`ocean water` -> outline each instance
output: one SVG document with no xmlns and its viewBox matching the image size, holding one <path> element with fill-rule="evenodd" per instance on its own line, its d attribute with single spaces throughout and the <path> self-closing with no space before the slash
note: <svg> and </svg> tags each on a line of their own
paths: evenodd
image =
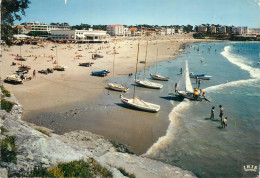
<svg viewBox="0 0 260 178">
<path fill-rule="evenodd" d="M 144 155 L 175 165 L 193 172 L 199 177 L 255 177 L 259 174 L 260 152 L 260 66 L 257 62 L 260 61 L 260 43 L 254 42 L 213 42 L 211 43 L 197 43 L 189 44 L 183 54 L 175 61 L 173 66 L 161 64 L 166 68 L 165 75 L 170 75 L 172 79 L 176 81 L 176 67 L 179 68 L 184 65 L 185 58 L 188 56 L 190 72 L 199 73 L 204 73 L 214 77 L 209 81 L 202 81 L 200 87 L 205 89 L 206 95 L 210 102 L 192 102 L 187 100 L 181 101 L 170 100 L 169 104 L 171 104 L 173 108 L 169 115 L 170 124 L 166 132 L 166 135 L 160 138 Z M 219 105 L 224 106 L 224 117 L 228 117 L 228 126 L 224 129 L 220 128 L 219 109 Z M 258 166 L 256 172 L 243 170 L 245 165 L 251 165 Z M 215 121 L 209 119 L 211 106 L 215 106 Z M 195 80 L 192 80 L 193 86 L 197 86 Z M 172 82 L 168 84 L 173 86 Z"/>
</svg>

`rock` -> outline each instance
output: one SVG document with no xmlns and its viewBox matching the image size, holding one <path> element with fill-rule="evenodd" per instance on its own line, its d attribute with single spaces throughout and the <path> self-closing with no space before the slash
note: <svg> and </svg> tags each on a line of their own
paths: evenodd
<svg viewBox="0 0 260 178">
<path fill-rule="evenodd" d="M 6 168 L 0 168 L 0 177 L 3 178 L 8 178 L 8 172 Z"/>
</svg>

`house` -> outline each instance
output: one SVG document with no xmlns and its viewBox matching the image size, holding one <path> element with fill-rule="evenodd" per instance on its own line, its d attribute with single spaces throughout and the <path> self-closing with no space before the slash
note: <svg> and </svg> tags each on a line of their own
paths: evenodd
<svg viewBox="0 0 260 178">
<path fill-rule="evenodd" d="M 198 32 L 205 33 L 207 32 L 207 26 L 199 26 L 198 28 Z"/>
<path fill-rule="evenodd" d="M 125 27 L 123 25 L 117 24 L 115 25 L 108 25 L 106 28 L 108 34 L 112 36 L 125 36 Z"/>
</svg>

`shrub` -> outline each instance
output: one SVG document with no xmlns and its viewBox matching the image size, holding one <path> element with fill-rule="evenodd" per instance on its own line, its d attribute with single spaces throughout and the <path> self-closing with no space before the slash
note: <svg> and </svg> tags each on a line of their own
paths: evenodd
<svg viewBox="0 0 260 178">
<path fill-rule="evenodd" d="M 97 177 L 98 174 L 102 177 L 112 177 L 112 174 L 108 169 L 104 168 L 97 163 L 92 157 L 89 161 L 80 160 L 78 161 L 73 161 L 66 163 L 60 163 L 53 168 L 52 169 L 40 168 L 34 168 L 34 170 L 27 176 L 32 177 L 85 177 Z"/>
<path fill-rule="evenodd" d="M 117 169 L 125 176 L 130 178 L 134 178 L 137 177 L 133 174 L 131 174 L 125 171 L 125 169 L 124 169 L 120 167 L 120 168 Z"/>
<path fill-rule="evenodd" d="M 2 92 L 6 97 L 10 97 L 11 95 L 11 93 L 7 90 L 5 89 L 3 85 L 2 84 L 1 89 Z"/>
<path fill-rule="evenodd" d="M 135 154 L 129 150 L 126 146 L 118 142 L 117 142 L 110 140 L 110 143 L 113 145 L 117 152 L 127 153 L 131 154 Z"/>
<path fill-rule="evenodd" d="M 1 133 L 3 136 L 5 132 L 8 132 L 7 128 L 6 130 L 3 126 L 0 127 Z"/>
<path fill-rule="evenodd" d="M 17 104 L 4 99 L 1 99 L 1 110 L 5 110 L 6 112 L 10 112 L 12 109 L 13 105 Z"/>
<path fill-rule="evenodd" d="M 1 145 L 1 161 L 6 162 L 10 162 L 16 164 L 17 159 L 16 158 L 17 153 L 17 149 L 15 145 L 15 139 L 17 139 L 13 136 L 6 136 L 6 138 L 2 140 Z"/>
</svg>

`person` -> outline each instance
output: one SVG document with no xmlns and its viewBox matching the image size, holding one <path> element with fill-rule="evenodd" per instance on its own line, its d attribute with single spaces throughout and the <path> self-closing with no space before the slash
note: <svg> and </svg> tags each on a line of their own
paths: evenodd
<svg viewBox="0 0 260 178">
<path fill-rule="evenodd" d="M 222 128 L 225 128 L 227 125 L 227 117 L 221 119 L 221 124 Z"/>
<path fill-rule="evenodd" d="M 210 119 L 213 119 L 214 121 L 214 111 L 215 107 L 213 106 L 211 110 L 211 114 Z"/>
<path fill-rule="evenodd" d="M 175 83 L 175 94 L 177 91 L 177 83 Z"/>
<path fill-rule="evenodd" d="M 205 91 L 202 89 L 200 89 L 200 94 L 203 98 L 205 95 Z"/>
<path fill-rule="evenodd" d="M 34 69 L 33 74 L 33 78 L 37 77 L 36 76 L 36 71 Z"/>
<path fill-rule="evenodd" d="M 196 76 L 196 85 L 198 82 L 198 76 Z"/>
<path fill-rule="evenodd" d="M 195 87 L 194 92 L 194 97 L 197 101 L 199 95 L 198 91 Z"/>
<path fill-rule="evenodd" d="M 198 83 L 198 90 L 200 87 L 201 80 L 199 78 Z"/>
<path fill-rule="evenodd" d="M 221 120 L 222 120 L 224 109 L 221 104 L 220 106 L 219 104 L 220 112 L 219 116 Z"/>
<path fill-rule="evenodd" d="M 182 67 L 180 70 L 180 74 L 182 74 Z"/>
</svg>

